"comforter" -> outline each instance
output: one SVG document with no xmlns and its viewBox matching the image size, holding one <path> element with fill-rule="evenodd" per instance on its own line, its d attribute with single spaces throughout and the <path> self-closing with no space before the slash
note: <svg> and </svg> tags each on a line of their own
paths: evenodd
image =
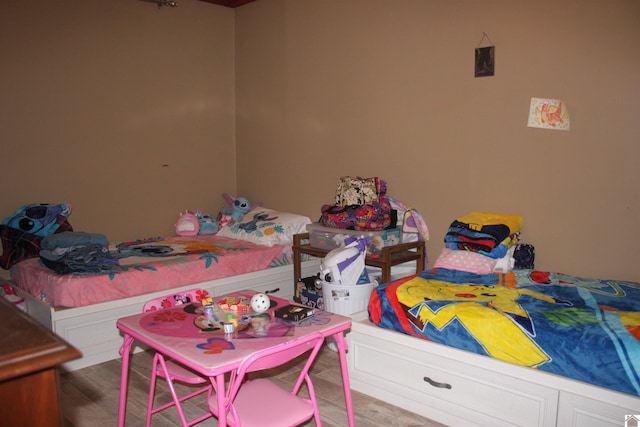
<svg viewBox="0 0 640 427">
<path fill-rule="evenodd" d="M 119 268 L 109 273 L 94 275 L 59 274 L 44 265 L 38 257 L 20 262 L 11 268 L 11 276 L 17 286 L 49 305 L 67 307 L 80 307 L 179 287 L 290 264 L 292 259 L 291 245 L 279 245 L 267 246 L 215 235 L 199 235 L 191 237 L 176 237 L 154 238 L 120 243 L 111 248 L 111 253 L 119 259 Z"/>
<path fill-rule="evenodd" d="M 516 364 L 542 370 L 633 395 L 640 395 L 640 284 L 634 282 L 578 277 L 559 273 L 517 269 L 514 273 L 481 275 L 454 270 L 439 269 L 381 285 L 372 292 L 368 308 L 371 321 L 380 327 L 394 330 L 417 337 Z"/>
</svg>

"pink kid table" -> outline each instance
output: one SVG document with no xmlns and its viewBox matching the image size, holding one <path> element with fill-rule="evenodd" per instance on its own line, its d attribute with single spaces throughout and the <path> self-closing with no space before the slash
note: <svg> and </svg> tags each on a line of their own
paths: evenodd
<svg viewBox="0 0 640 427">
<path fill-rule="evenodd" d="M 282 323 L 274 320 L 267 331 L 256 331 L 249 327 L 240 333 L 243 337 L 230 337 L 221 330 L 203 327 L 200 303 L 195 302 L 161 310 L 138 314 L 122 318 L 117 321 L 117 327 L 124 333 L 124 341 L 122 349 L 122 365 L 118 420 L 118 426 L 123 427 L 125 422 L 129 365 L 129 361 L 132 344 L 136 340 L 173 359 L 191 368 L 195 371 L 209 378 L 216 393 L 219 408 L 225 407 L 226 394 L 225 383 L 225 374 L 236 370 L 244 359 L 255 351 L 279 345 L 292 339 L 319 332 L 325 337 L 333 337 L 337 346 L 341 368 L 348 422 L 350 427 L 355 427 L 346 355 L 347 345 L 343 335 L 351 326 L 351 318 L 315 309 L 314 315 L 301 321 Z M 273 310 L 293 302 L 271 296 L 272 308 L 267 311 L 274 319 Z M 256 291 L 239 291 L 213 298 L 218 301 L 231 296 L 243 296 L 250 298 Z M 221 427 L 227 426 L 226 411 L 220 411 L 217 424 Z"/>
</svg>

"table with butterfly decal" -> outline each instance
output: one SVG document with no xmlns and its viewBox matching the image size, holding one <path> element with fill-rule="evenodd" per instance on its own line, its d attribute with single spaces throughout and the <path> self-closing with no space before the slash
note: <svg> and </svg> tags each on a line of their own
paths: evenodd
<svg viewBox="0 0 640 427">
<path fill-rule="evenodd" d="M 351 318 L 316 309 L 312 316 L 296 322 L 284 321 L 273 316 L 273 311 L 293 302 L 272 296 L 270 309 L 261 316 L 262 322 L 252 321 L 256 316 L 247 316 L 247 321 L 240 321 L 233 335 L 225 334 L 222 324 L 204 315 L 201 302 L 195 301 L 162 310 L 137 314 L 119 319 L 116 325 L 123 334 L 121 383 L 119 401 L 118 426 L 124 426 L 126 411 L 130 352 L 135 340 L 170 358 L 174 359 L 204 376 L 208 377 L 213 385 L 220 409 L 225 406 L 225 375 L 237 369 L 246 357 L 258 350 L 279 345 L 292 339 L 320 332 L 325 338 L 333 336 L 339 355 L 349 427 L 355 426 L 346 355 L 347 346 L 344 334 L 351 326 Z M 213 298 L 215 303 L 230 297 L 250 299 L 257 292 L 246 290 Z M 218 426 L 227 426 L 226 411 L 219 411 Z"/>
</svg>

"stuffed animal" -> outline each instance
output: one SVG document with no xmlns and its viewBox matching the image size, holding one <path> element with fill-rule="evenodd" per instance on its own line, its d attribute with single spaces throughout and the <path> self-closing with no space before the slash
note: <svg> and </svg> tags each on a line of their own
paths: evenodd
<svg viewBox="0 0 640 427">
<path fill-rule="evenodd" d="M 240 219 L 244 215 L 251 210 L 251 204 L 245 197 L 234 198 L 227 193 L 224 193 L 223 196 L 228 203 L 232 206 L 230 207 L 223 207 L 217 218 L 218 229 L 225 225 L 231 224 Z"/>
<path fill-rule="evenodd" d="M 218 224 L 215 218 L 207 214 L 203 214 L 198 210 L 196 213 L 200 227 L 199 234 L 204 235 L 216 234 L 218 230 Z"/>
<path fill-rule="evenodd" d="M 180 216 L 178 220 L 175 225 L 176 231 L 177 236 L 193 236 L 197 235 L 200 230 L 200 225 L 197 216 L 192 212 L 187 210 L 184 214 L 180 212 Z"/>
</svg>

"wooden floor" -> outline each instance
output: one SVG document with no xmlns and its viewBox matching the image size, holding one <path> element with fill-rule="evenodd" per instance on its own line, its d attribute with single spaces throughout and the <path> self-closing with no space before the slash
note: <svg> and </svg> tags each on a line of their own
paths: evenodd
<svg viewBox="0 0 640 427">
<path fill-rule="evenodd" d="M 60 384 L 65 427 L 112 427 L 116 425 L 121 361 L 119 359 L 71 372 L 61 373 Z M 323 426 L 328 427 L 346 427 L 347 423 L 339 364 L 337 354 L 325 346 L 312 368 L 312 379 L 317 393 Z M 436 427 L 442 425 L 432 421 L 357 392 L 352 393 L 356 424 L 360 427 Z M 147 352 L 132 354 L 126 424 L 133 427 L 144 426 L 149 382 L 149 371 L 153 357 Z M 180 425 L 177 413 L 173 407 L 153 416 L 152 426 L 173 426 Z M 199 396 L 186 403 L 183 407 L 187 416 L 195 417 L 207 411 L 204 396 Z M 286 369 L 268 372 L 277 380 L 290 385 L 293 381 Z M 166 402 L 170 400 L 165 383 L 160 379 L 156 396 L 156 402 Z M 216 426 L 217 422 L 213 417 L 202 422 L 198 426 Z M 312 420 L 304 426 L 316 426 Z"/>
</svg>

